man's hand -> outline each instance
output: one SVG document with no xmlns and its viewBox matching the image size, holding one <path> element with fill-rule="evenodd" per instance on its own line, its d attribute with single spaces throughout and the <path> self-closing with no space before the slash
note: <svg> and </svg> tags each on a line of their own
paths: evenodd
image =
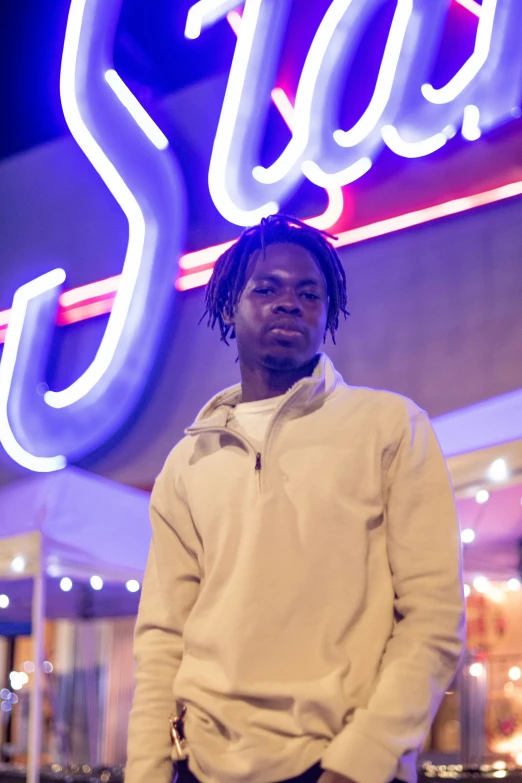
<svg viewBox="0 0 522 783">
<path fill-rule="evenodd" d="M 357 783 L 350 778 L 339 773 L 328 770 L 325 770 L 319 778 L 317 783 Z"/>
</svg>

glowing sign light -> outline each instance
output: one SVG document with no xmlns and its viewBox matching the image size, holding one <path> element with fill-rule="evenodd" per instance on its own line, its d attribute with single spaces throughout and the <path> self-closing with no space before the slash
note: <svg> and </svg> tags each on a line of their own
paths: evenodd
<svg viewBox="0 0 522 783">
<path fill-rule="evenodd" d="M 105 79 L 114 92 L 149 139 L 159 150 L 165 150 L 168 146 L 168 139 L 153 121 L 121 79 L 115 70 L 110 69 L 105 72 Z"/>
<path fill-rule="evenodd" d="M 201 0 L 190 8 L 188 13 L 185 30 L 185 36 L 190 39 L 195 39 L 199 37 L 203 29 L 221 19 L 231 10 L 237 8 L 238 4 L 238 0 Z"/>
<path fill-rule="evenodd" d="M 60 92 L 64 114 L 71 133 L 128 219 L 128 244 L 113 302 L 93 301 L 85 309 L 111 313 L 93 362 L 79 378 L 63 390 L 46 389 L 45 378 L 50 343 L 57 316 L 58 288 L 65 274 L 58 269 L 21 287 L 16 293 L 8 323 L 0 377 L 0 439 L 8 454 L 23 466 L 36 471 L 55 470 L 98 447 L 123 424 L 138 401 L 152 365 L 170 306 L 172 288 L 161 283 L 172 277 L 174 261 L 179 256 L 185 222 L 184 186 L 174 157 L 166 151 L 166 139 L 113 70 L 108 68 L 121 0 L 72 0 L 66 29 L 60 81 Z M 58 318 L 67 323 L 83 316 L 77 292 L 66 292 Z M 114 284 L 98 285 L 98 295 L 106 296 Z M 83 296 L 96 294 L 97 283 L 84 287 Z"/>
<path fill-rule="evenodd" d="M 470 141 L 474 141 L 481 137 L 481 132 L 479 124 L 480 120 L 480 111 L 477 106 L 469 105 L 464 108 L 464 115 L 462 127 L 462 136 Z"/>
<path fill-rule="evenodd" d="M 358 243 L 450 216 L 475 209 L 479 207 L 522 195 L 522 180 L 504 186 L 433 206 L 341 232 L 335 244 L 339 248 Z M 102 312 L 110 312 L 120 276 L 114 276 L 107 279 L 73 289 L 61 295 L 60 302 L 68 301 L 69 294 L 74 303 L 69 310 L 58 310 L 58 323 L 62 325 L 94 317 Z M 185 291 L 206 285 L 212 273 L 212 267 L 219 256 L 237 240 L 227 242 L 182 255 L 179 262 L 181 273 L 176 282 L 176 288 L 180 291 Z M 1 329 L 3 323 L 8 324 L 10 310 L 0 312 L 0 345 L 4 340 Z M 97 300 L 96 295 L 89 292 L 101 292 L 102 299 Z"/>
<path fill-rule="evenodd" d="M 484 0 L 479 17 L 479 21 L 474 52 L 454 77 L 444 87 L 436 89 L 430 84 L 423 85 L 421 89 L 425 98 L 433 103 L 439 104 L 448 103 L 455 100 L 472 81 L 477 75 L 486 62 L 490 52 L 493 29 L 497 4 L 497 0 Z"/>
<path fill-rule="evenodd" d="M 22 336 L 28 320 L 26 316 L 34 301 L 45 299 L 52 302 L 52 295 L 56 296 L 56 290 L 65 280 L 65 272 L 61 269 L 56 269 L 26 284 L 18 289 L 14 296 L 0 369 L 0 440 L 4 448 L 11 458 L 27 469 L 40 472 L 51 472 L 64 467 L 66 463 L 65 457 L 59 454 L 49 457 L 38 457 L 26 450 L 20 442 L 11 425 L 8 410 L 8 404 L 13 383 L 17 368 L 17 361 L 22 342 Z"/>
<path fill-rule="evenodd" d="M 481 8 L 482 6 L 477 3 L 476 0 L 456 0 L 458 3 L 468 10 L 473 13 L 477 16 L 480 16 Z"/>
<path fill-rule="evenodd" d="M 328 201 L 328 205 L 324 213 L 315 217 L 306 219 L 304 222 L 313 227 L 322 230 L 328 230 L 333 226 L 342 215 L 344 207 L 344 198 L 341 188 L 331 188 L 327 189 Z M 294 119 L 294 108 L 283 88 L 274 88 L 271 93 L 272 100 L 289 129 L 292 130 Z M 241 16 L 235 11 L 227 14 L 227 20 L 237 37 L 239 34 L 241 23 Z"/>
<path fill-rule="evenodd" d="M 257 221 L 290 197 L 305 177 L 320 187 L 341 187 L 362 177 L 368 172 L 385 145 L 400 157 L 415 158 L 433 154 L 455 136 L 460 126 L 467 141 L 477 140 L 483 132 L 513 118 L 520 105 L 522 82 L 522 51 L 517 33 L 522 27 L 522 4 L 516 0 L 484 0 L 480 6 L 472 0 L 457 0 L 478 17 L 474 51 L 448 83 L 436 88 L 428 82 L 437 60 L 451 0 L 395 0 L 395 11 L 370 102 L 360 117 L 349 130 L 339 130 L 337 117 L 345 78 L 372 20 L 387 0 L 331 0 L 306 55 L 297 90 L 292 125 L 292 137 L 278 158 L 268 166 L 260 166 L 261 129 L 273 90 L 276 69 L 281 53 L 290 0 L 244 0 L 244 11 L 209 167 L 209 189 L 216 208 L 227 220 L 243 227 Z M 199 35 L 203 25 L 222 17 L 229 4 L 202 0 L 190 9 L 189 20 L 198 19 L 196 27 Z"/>
</svg>

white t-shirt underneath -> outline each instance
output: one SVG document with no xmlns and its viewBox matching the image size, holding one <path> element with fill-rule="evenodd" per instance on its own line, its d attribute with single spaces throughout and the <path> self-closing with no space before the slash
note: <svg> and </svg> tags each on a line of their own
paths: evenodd
<svg viewBox="0 0 522 783">
<path fill-rule="evenodd" d="M 230 428 L 241 434 L 260 452 L 264 442 L 268 424 L 275 410 L 284 398 L 284 394 L 276 397 L 245 403 L 240 403 L 232 409 L 227 423 Z"/>
</svg>

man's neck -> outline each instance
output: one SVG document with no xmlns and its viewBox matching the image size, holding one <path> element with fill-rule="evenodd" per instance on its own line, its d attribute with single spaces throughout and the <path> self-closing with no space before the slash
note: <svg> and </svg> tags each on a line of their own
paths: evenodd
<svg viewBox="0 0 522 783">
<path fill-rule="evenodd" d="M 301 379 L 311 376 L 318 362 L 318 355 L 310 363 L 296 369 L 273 369 L 260 366 L 251 367 L 240 361 L 241 382 L 242 390 L 242 403 L 251 402 L 280 396 L 284 394 Z"/>
</svg>

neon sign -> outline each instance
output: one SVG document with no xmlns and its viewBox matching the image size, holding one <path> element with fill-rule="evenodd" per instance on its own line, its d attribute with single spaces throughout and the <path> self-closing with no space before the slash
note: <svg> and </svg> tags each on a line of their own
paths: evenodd
<svg viewBox="0 0 522 783">
<path fill-rule="evenodd" d="M 71 133 L 121 208 L 128 220 L 128 244 L 109 320 L 94 359 L 84 373 L 67 388 L 59 390 L 46 389 L 45 376 L 61 285 L 65 279 L 64 270 L 53 270 L 19 288 L 13 300 L 0 367 L 0 439 L 7 453 L 19 464 L 33 471 L 53 471 L 93 450 L 110 437 L 125 422 L 138 401 L 148 378 L 171 304 L 171 287 L 164 283 L 172 276 L 173 266 L 181 250 L 185 224 L 184 185 L 166 139 L 111 67 L 111 51 L 121 0 L 71 0 L 61 66 L 60 93 L 65 117 Z"/>
<path fill-rule="evenodd" d="M 242 22 L 212 152 L 209 170 L 209 190 L 216 208 L 226 220 L 243 227 L 277 210 L 306 179 L 321 187 L 340 187 L 356 181 L 369 171 L 385 146 L 406 159 L 427 156 L 441 148 L 462 128 L 465 139 L 472 140 L 513 117 L 520 110 L 522 61 L 519 32 L 522 27 L 522 4 L 516 0 L 485 0 L 477 9 L 478 21 L 474 50 L 456 74 L 443 87 L 435 88 L 430 82 L 452 0 L 396 0 L 395 11 L 372 96 L 363 114 L 350 129 L 338 128 L 339 110 L 346 76 L 373 16 L 389 0 L 332 0 L 316 32 L 304 62 L 296 94 L 292 137 L 278 158 L 265 168 L 259 164 L 263 129 L 283 43 L 291 0 L 245 0 Z M 206 25 L 211 24 L 229 11 L 231 2 L 201 0 L 190 9 L 185 35 L 196 37 Z"/>
<path fill-rule="evenodd" d="M 72 0 L 63 50 L 60 87 L 63 110 L 71 133 L 125 214 L 128 224 L 128 243 L 120 275 L 60 293 L 66 272 L 54 269 L 17 289 L 11 310 L 0 312 L 0 342 L 6 339 L 0 369 L 0 440 L 7 453 L 22 466 L 35 471 L 53 471 L 95 449 L 121 427 L 138 401 L 150 371 L 171 302 L 173 265 L 179 257 L 178 290 L 187 290 L 207 283 L 215 260 L 231 242 L 180 255 L 185 225 L 184 185 L 168 140 L 112 67 L 113 36 L 122 0 Z M 199 0 L 188 12 L 185 35 L 196 39 L 205 29 L 226 15 L 238 38 L 209 164 L 208 188 L 217 211 L 232 225 L 245 226 L 280 208 L 306 180 L 327 190 L 327 210 L 306 221 L 325 230 L 338 221 L 349 195 L 340 188 L 363 177 L 376 163 L 385 146 L 403 158 L 426 157 L 447 144 L 459 131 L 466 140 L 473 141 L 489 130 L 520 115 L 522 56 L 518 33 L 522 26 L 522 4 L 515 0 L 455 0 L 478 19 L 473 53 L 446 84 L 436 88 L 429 82 L 452 0 L 397 0 L 371 98 L 358 120 L 349 128 L 340 127 L 339 109 L 344 81 L 372 17 L 388 0 L 332 0 L 316 30 L 301 72 L 294 105 L 275 81 L 292 0 L 244 0 L 242 17 L 235 10 L 239 0 Z M 45 381 L 49 347 L 55 323 L 66 324 L 102 313 L 111 313 L 95 357 L 85 372 L 64 390 L 46 389 Z M 336 244 L 340 247 L 522 193 L 522 182 L 513 183 L 341 232 Z M 262 167 L 259 157 L 269 105 L 274 103 L 292 133 L 286 147 L 272 163 Z"/>
</svg>

